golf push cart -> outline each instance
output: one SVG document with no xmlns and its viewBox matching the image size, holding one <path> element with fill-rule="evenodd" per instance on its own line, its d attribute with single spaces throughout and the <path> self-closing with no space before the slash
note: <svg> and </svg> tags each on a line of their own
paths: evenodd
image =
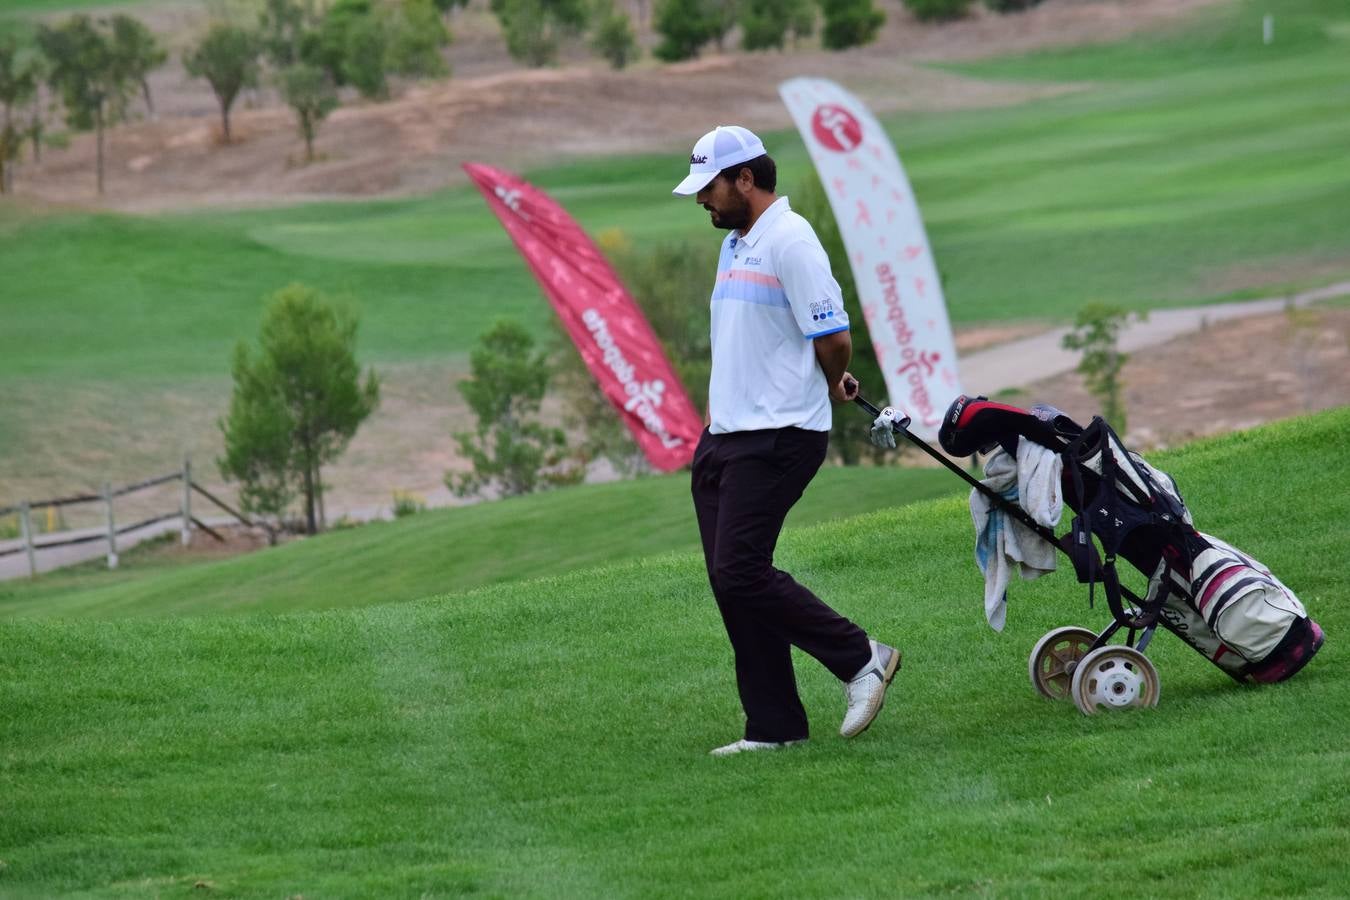
<svg viewBox="0 0 1350 900">
<path fill-rule="evenodd" d="M 860 396 L 854 401 L 877 419 L 876 430 L 889 421 L 894 434 L 907 439 L 979 491 L 997 511 L 1009 516 L 1070 557 L 1079 581 L 1089 585 L 1089 604 L 1100 581 L 1113 621 L 1101 632 L 1075 626 L 1052 629 L 1037 642 L 1027 662 L 1031 684 L 1049 699 L 1071 698 L 1081 712 L 1155 706 L 1160 696 L 1160 677 L 1145 653 L 1158 626 L 1168 630 L 1238 682 L 1274 683 L 1291 678 L 1314 656 L 1323 643 L 1323 634 L 1294 594 L 1261 564 L 1219 539 L 1197 531 L 1172 478 L 1127 449 L 1105 421 L 1097 416 L 1084 428 L 1055 408 L 1041 405 L 1029 411 L 977 397 L 958 396 L 947 411 L 938 438 L 943 449 L 954 458 L 1001 451 L 1016 459 L 1020 441 L 1031 441 L 1062 459 L 1061 496 L 1075 514 L 1070 529 L 1060 537 L 1033 518 L 1022 506 L 978 480 L 906 430 L 911 419 L 890 409 L 879 410 Z M 1122 559 L 1150 578 L 1142 597 L 1121 584 L 1115 565 Z M 1124 643 L 1109 643 L 1123 629 Z"/>
</svg>

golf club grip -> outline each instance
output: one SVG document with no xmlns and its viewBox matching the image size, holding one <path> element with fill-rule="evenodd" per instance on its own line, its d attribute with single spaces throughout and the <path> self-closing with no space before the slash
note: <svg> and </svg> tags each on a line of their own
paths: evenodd
<svg viewBox="0 0 1350 900">
<path fill-rule="evenodd" d="M 855 396 L 853 401 L 875 418 L 880 415 L 880 410 L 868 401 L 859 393 Z M 845 389 L 857 389 L 859 385 L 856 380 L 850 378 L 845 384 Z"/>
</svg>

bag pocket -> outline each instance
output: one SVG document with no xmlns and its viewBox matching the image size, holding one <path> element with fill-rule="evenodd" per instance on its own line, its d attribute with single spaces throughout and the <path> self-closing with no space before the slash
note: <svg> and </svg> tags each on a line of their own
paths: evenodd
<svg viewBox="0 0 1350 900">
<path fill-rule="evenodd" d="M 1230 546 L 1206 536 L 1215 546 L 1197 558 L 1197 568 L 1203 573 L 1194 586 L 1195 606 L 1205 621 L 1225 644 L 1253 663 L 1259 663 L 1273 651 L 1295 623 L 1306 616 L 1306 611 L 1295 595 L 1258 562 L 1240 553 Z"/>
</svg>

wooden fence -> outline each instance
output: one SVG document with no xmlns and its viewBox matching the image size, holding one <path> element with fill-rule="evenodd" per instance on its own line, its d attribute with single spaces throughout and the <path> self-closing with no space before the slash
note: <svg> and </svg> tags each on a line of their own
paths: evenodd
<svg viewBox="0 0 1350 900">
<path fill-rule="evenodd" d="M 30 577 L 37 575 L 37 553 L 49 549 L 99 541 L 107 542 L 107 563 L 109 568 L 116 568 L 118 561 L 118 537 L 168 520 L 179 519 L 182 544 L 189 545 L 194 526 L 223 543 L 225 537 L 192 514 L 192 496 L 194 491 L 247 526 L 266 523 L 256 523 L 192 480 L 190 460 L 185 459 L 181 471 L 154 477 L 118 488 L 106 483 L 99 494 L 84 494 L 39 501 L 25 501 L 13 506 L 0 508 L 0 517 L 18 513 L 22 544 L 12 549 L 0 549 L 0 558 L 26 552 Z M 43 508 L 54 510 L 82 504 L 103 504 L 105 527 L 86 534 L 41 540 L 32 527 L 32 512 Z M 183 486 L 178 509 L 120 526 L 116 523 L 114 500 L 144 490 L 179 480 Z"/>
</svg>

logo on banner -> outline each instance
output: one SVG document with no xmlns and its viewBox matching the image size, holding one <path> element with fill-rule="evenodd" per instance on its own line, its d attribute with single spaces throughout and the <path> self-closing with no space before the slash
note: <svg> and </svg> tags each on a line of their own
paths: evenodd
<svg viewBox="0 0 1350 900">
<path fill-rule="evenodd" d="M 924 425 L 934 425 L 940 422 L 940 415 L 936 413 L 926 380 L 932 376 L 941 354 L 914 346 L 916 335 L 910 326 L 899 292 L 898 279 L 888 263 L 881 263 L 876 268 L 876 276 L 881 287 L 886 308 L 886 319 L 900 350 L 901 364 L 893 371 L 903 377 L 909 391 L 907 408 L 916 412 Z"/>
<path fill-rule="evenodd" d="M 508 189 L 498 184 L 494 189 L 494 193 L 502 203 L 518 215 L 527 220 L 530 218 L 521 210 L 520 205 L 521 196 L 519 191 L 514 189 Z"/>
<path fill-rule="evenodd" d="M 811 125 L 813 134 L 821 144 L 832 151 L 844 153 L 854 150 L 862 143 L 862 127 L 856 118 L 844 107 L 834 104 L 825 104 L 816 108 L 812 116 Z"/>
<path fill-rule="evenodd" d="M 627 397 L 623 409 L 637 416 L 650 433 L 659 439 L 663 447 L 670 448 L 684 445 L 683 439 L 670 433 L 657 410 L 662 404 L 666 387 L 662 380 L 642 381 L 638 378 L 635 368 L 627 359 L 612 337 L 605 319 L 597 310 L 590 308 L 582 312 L 582 319 L 593 337 L 602 354 L 603 361 L 620 383 Z"/>
</svg>

